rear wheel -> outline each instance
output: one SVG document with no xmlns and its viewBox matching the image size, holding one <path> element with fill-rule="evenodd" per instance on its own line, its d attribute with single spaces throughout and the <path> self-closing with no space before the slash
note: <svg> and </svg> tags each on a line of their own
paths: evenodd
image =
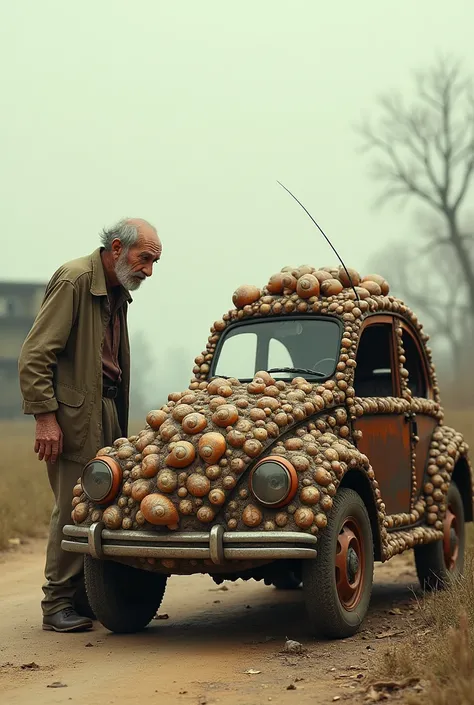
<svg viewBox="0 0 474 705">
<path fill-rule="evenodd" d="M 415 562 L 420 585 L 425 590 L 442 589 L 451 577 L 462 575 L 464 567 L 465 526 L 463 501 L 457 485 L 453 481 L 449 487 L 447 495 L 447 509 L 443 524 L 444 539 L 428 544 L 414 547 Z"/>
<path fill-rule="evenodd" d="M 90 605 L 98 620 L 110 631 L 118 633 L 131 633 L 139 631 L 145 628 L 153 618 L 162 601 L 166 587 L 167 577 L 158 573 L 146 571 L 113 561 L 105 560 L 98 560 L 86 555 L 84 565 L 85 582 L 87 594 Z"/>
<path fill-rule="evenodd" d="M 333 507 L 328 517 L 328 523 L 318 540 L 318 553 L 315 560 L 303 560 L 303 593 L 312 631 L 315 635 L 333 638 L 343 638 L 351 636 L 357 632 L 368 610 L 372 587 L 374 559 L 372 534 L 369 516 L 361 498 L 353 489 L 341 488 L 334 499 Z"/>
</svg>

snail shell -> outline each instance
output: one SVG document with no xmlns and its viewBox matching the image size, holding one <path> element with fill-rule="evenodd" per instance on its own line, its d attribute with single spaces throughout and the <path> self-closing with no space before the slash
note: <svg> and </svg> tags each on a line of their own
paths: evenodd
<svg viewBox="0 0 474 705">
<path fill-rule="evenodd" d="M 134 448 L 130 445 L 125 445 L 121 447 L 120 447 L 118 451 L 117 452 L 117 458 L 124 460 L 129 458 L 135 453 Z"/>
<path fill-rule="evenodd" d="M 194 509 L 193 504 L 191 500 L 184 499 L 180 501 L 179 505 L 179 509 L 180 513 L 186 516 L 192 515 L 194 511 Z"/>
<path fill-rule="evenodd" d="M 343 286 L 341 282 L 336 279 L 331 278 L 324 281 L 321 285 L 321 294 L 326 297 L 333 296 L 340 294 L 343 290 Z"/>
<path fill-rule="evenodd" d="M 297 282 L 296 278 L 289 272 L 285 272 L 283 277 L 282 279 L 284 290 L 294 291 L 296 290 Z"/>
<path fill-rule="evenodd" d="M 238 420 L 239 416 L 237 408 L 234 406 L 229 404 L 225 404 L 218 407 L 212 416 L 212 420 L 217 426 L 225 428 L 234 424 Z"/>
<path fill-rule="evenodd" d="M 199 413 L 189 413 L 182 421 L 182 427 L 185 432 L 189 434 L 193 434 L 200 433 L 206 427 L 207 423 L 206 417 Z"/>
<path fill-rule="evenodd" d="M 301 528 L 307 528 L 311 526 L 314 520 L 314 515 L 312 511 L 309 507 L 302 507 L 297 509 L 294 515 L 294 520 L 297 526 Z"/>
<path fill-rule="evenodd" d="M 144 478 L 149 478 L 153 477 L 157 474 L 159 467 L 159 456 L 156 454 L 151 454 L 144 457 L 142 461 L 141 476 Z"/>
<path fill-rule="evenodd" d="M 195 446 L 188 441 L 178 441 L 169 454 L 166 459 L 166 464 L 174 468 L 181 468 L 186 467 L 192 463 L 196 456 Z"/>
<path fill-rule="evenodd" d="M 275 381 L 270 374 L 266 371 L 258 371 L 255 376 L 255 378 L 257 378 L 262 379 L 265 383 L 267 385 L 271 385 L 275 383 Z"/>
<path fill-rule="evenodd" d="M 310 298 L 314 296 L 319 296 L 320 290 L 320 284 L 318 279 L 313 275 L 308 273 L 302 276 L 298 279 L 297 284 L 296 290 L 300 298 L 306 299 Z"/>
<path fill-rule="evenodd" d="M 135 446 L 137 451 L 137 453 L 141 453 L 144 449 L 148 445 L 152 444 L 155 439 L 155 432 L 151 431 L 147 431 L 138 439 Z"/>
<path fill-rule="evenodd" d="M 375 274 L 370 274 L 363 277 L 362 284 L 365 288 L 365 281 L 371 281 L 376 283 L 380 286 L 382 294 L 385 296 L 388 295 L 390 288 L 388 282 L 382 276 Z"/>
<path fill-rule="evenodd" d="M 380 285 L 378 283 L 371 280 L 367 280 L 363 282 L 363 288 L 364 288 L 373 296 L 379 296 L 382 294 L 382 290 Z"/>
<path fill-rule="evenodd" d="M 154 525 L 161 525 L 174 526 L 178 523 L 179 517 L 176 508 L 169 498 L 157 493 L 147 495 L 140 503 L 140 510 L 147 521 Z"/>
<path fill-rule="evenodd" d="M 209 494 L 209 501 L 213 504 L 217 506 L 221 506 L 225 503 L 226 496 L 223 490 L 217 488 L 212 490 Z"/>
<path fill-rule="evenodd" d="M 172 423 L 169 421 L 161 427 L 160 432 L 161 437 L 164 441 L 169 442 L 173 436 L 177 434 L 178 428 Z"/>
<path fill-rule="evenodd" d="M 193 496 L 198 497 L 202 497 L 206 496 L 209 492 L 210 488 L 210 481 L 207 476 L 195 473 L 192 473 L 188 478 L 186 484 L 187 489 Z"/>
<path fill-rule="evenodd" d="M 304 504 L 313 505 L 317 504 L 320 498 L 320 492 L 316 487 L 312 486 L 308 486 L 303 488 L 300 493 L 300 499 Z"/>
<path fill-rule="evenodd" d="M 340 266 L 338 273 L 338 277 L 344 287 L 348 288 L 353 286 L 355 287 L 359 285 L 361 280 L 360 274 L 355 269 L 347 268 L 347 271 L 350 276 L 350 280 L 344 267 Z"/>
<path fill-rule="evenodd" d="M 249 457 L 254 458 L 258 456 L 262 450 L 263 447 L 261 442 L 255 438 L 253 439 L 246 440 L 243 447 L 244 451 Z"/>
<path fill-rule="evenodd" d="M 131 496 L 135 501 L 140 502 L 148 494 L 149 494 L 152 488 L 150 481 L 145 479 L 139 479 L 133 482 L 131 490 Z"/>
<path fill-rule="evenodd" d="M 88 514 L 88 506 L 86 502 L 81 502 L 76 505 L 72 513 L 72 518 L 75 523 L 81 523 L 87 518 Z"/>
<path fill-rule="evenodd" d="M 329 472 L 322 467 L 317 467 L 314 473 L 314 478 L 317 483 L 323 487 L 327 487 L 331 483 L 333 478 Z"/>
<path fill-rule="evenodd" d="M 266 385 L 263 379 L 255 378 L 252 382 L 248 384 L 247 389 L 247 391 L 251 394 L 259 394 L 264 392 L 266 388 Z"/>
<path fill-rule="evenodd" d="M 247 305 L 250 305 L 256 302 L 261 296 L 261 292 L 259 288 L 255 286 L 251 285 L 243 285 L 238 287 L 232 296 L 232 300 L 236 308 L 240 309 Z"/>
<path fill-rule="evenodd" d="M 157 485 L 158 489 L 162 492 L 169 493 L 173 492 L 177 488 L 178 481 L 176 473 L 170 470 L 164 469 L 159 474 L 157 478 Z"/>
<path fill-rule="evenodd" d="M 225 452 L 226 448 L 226 442 L 222 434 L 215 432 L 210 432 L 205 434 L 199 439 L 198 448 L 199 454 L 203 460 L 204 460 L 209 464 L 214 464 L 220 459 Z"/>
<path fill-rule="evenodd" d="M 285 288 L 284 283 L 285 273 L 279 272 L 270 277 L 270 279 L 267 285 L 267 289 L 270 294 L 281 294 Z"/>
<path fill-rule="evenodd" d="M 173 419 L 180 423 L 181 423 L 186 416 L 193 413 L 194 409 L 188 404 L 178 404 L 173 410 L 172 415 Z"/>
<path fill-rule="evenodd" d="M 104 511 L 102 519 L 105 525 L 109 529 L 117 529 L 121 527 L 123 517 L 120 509 L 117 505 L 113 505 L 106 508 Z"/>
<path fill-rule="evenodd" d="M 197 516 L 198 520 L 204 523 L 209 523 L 213 520 L 215 516 L 215 512 L 211 507 L 207 506 L 203 506 L 198 509 Z"/>
<path fill-rule="evenodd" d="M 262 521 L 262 512 L 256 506 L 252 505 L 247 505 L 243 511 L 242 516 L 242 520 L 245 525 L 249 527 L 255 527 L 259 525 Z"/>
<path fill-rule="evenodd" d="M 313 276 L 315 276 L 318 280 L 320 284 L 320 285 L 325 281 L 332 279 L 332 275 L 328 272 L 324 270 L 318 270 L 314 272 L 313 271 Z"/>
<path fill-rule="evenodd" d="M 161 410 L 153 410 L 148 413 L 146 420 L 147 424 L 154 430 L 159 430 L 160 427 L 164 422 L 167 418 L 167 414 Z"/>
</svg>

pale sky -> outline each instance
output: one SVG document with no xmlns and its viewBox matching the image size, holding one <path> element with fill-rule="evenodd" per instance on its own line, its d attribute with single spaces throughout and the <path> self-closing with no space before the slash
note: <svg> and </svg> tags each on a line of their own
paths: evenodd
<svg viewBox="0 0 474 705">
<path fill-rule="evenodd" d="M 65 261 L 92 251 L 98 244 L 98 230 L 123 216 L 143 217 L 155 224 L 163 240 L 163 256 L 152 278 L 135 294 L 129 317 L 132 334 L 143 329 L 150 343 L 156 367 L 150 372 L 150 386 L 165 377 L 183 387 L 189 380 L 194 356 L 204 348 L 211 323 L 230 308 L 233 290 L 241 283 L 265 284 L 269 276 L 287 264 L 331 265 L 336 259 L 298 205 L 276 184 L 277 178 L 293 190 L 320 222 L 348 264 L 363 270 L 369 257 L 388 240 L 412 235 L 410 213 L 391 206 L 376 212 L 372 207 L 377 191 L 369 175 L 369 161 L 357 153 L 358 139 L 352 127 L 365 115 L 372 115 L 378 93 L 398 89 L 411 98 L 413 70 L 430 67 L 439 52 L 453 52 L 474 72 L 474 8 L 470 0 L 385 2 L 378 0 L 333 3 L 310 0 L 241 0 L 237 3 L 213 0 L 161 2 L 157 0 L 0 0 L 0 199 L 3 229 L 0 279 L 45 280 Z M 173 348 L 183 348 L 184 360 L 171 375 L 163 369 Z"/>
</svg>

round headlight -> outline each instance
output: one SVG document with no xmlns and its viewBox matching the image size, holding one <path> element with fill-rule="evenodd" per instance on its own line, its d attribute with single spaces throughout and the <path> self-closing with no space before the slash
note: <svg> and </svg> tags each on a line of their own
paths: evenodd
<svg viewBox="0 0 474 705">
<path fill-rule="evenodd" d="M 269 506 L 278 507 L 283 505 L 290 501 L 296 492 L 298 481 L 296 471 L 292 464 L 285 459 L 277 456 L 268 456 L 258 463 L 254 468 L 250 477 L 250 487 L 253 494 L 260 503 Z"/>
<path fill-rule="evenodd" d="M 95 458 L 86 465 L 83 471 L 81 480 L 83 490 L 87 497 L 92 501 L 99 504 L 106 504 L 112 500 L 117 493 L 122 477 L 122 472 L 120 466 L 114 459 L 107 456 L 104 456 L 99 458 Z"/>
</svg>

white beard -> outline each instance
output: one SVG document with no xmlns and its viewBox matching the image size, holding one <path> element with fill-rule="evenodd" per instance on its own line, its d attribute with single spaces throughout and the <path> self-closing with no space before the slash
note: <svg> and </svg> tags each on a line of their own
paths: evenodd
<svg viewBox="0 0 474 705">
<path fill-rule="evenodd" d="M 132 291 L 138 289 L 143 281 L 144 277 L 133 272 L 127 261 L 127 252 L 124 251 L 118 258 L 115 268 L 115 274 L 120 284 L 128 291 Z"/>
</svg>

